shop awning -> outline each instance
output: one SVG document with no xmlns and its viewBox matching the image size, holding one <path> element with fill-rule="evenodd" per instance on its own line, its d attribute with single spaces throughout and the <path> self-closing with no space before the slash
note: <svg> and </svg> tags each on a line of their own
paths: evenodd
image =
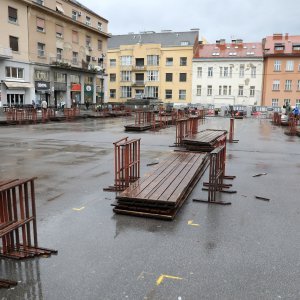
<svg viewBox="0 0 300 300">
<path fill-rule="evenodd" d="M 6 81 L 4 82 L 7 88 L 10 89 L 10 88 L 15 89 L 34 88 L 33 87 L 35 86 L 31 83 L 27 82 L 14 82 Z"/>
<path fill-rule="evenodd" d="M 56 3 L 56 11 L 61 13 L 64 14 L 64 10 L 63 9 L 62 4 L 58 3 Z"/>
</svg>

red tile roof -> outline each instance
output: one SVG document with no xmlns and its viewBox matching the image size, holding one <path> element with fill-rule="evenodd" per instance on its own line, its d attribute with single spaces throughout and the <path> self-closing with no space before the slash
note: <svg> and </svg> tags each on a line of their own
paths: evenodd
<svg viewBox="0 0 300 300">
<path fill-rule="evenodd" d="M 290 55 L 294 54 L 298 56 L 299 56 L 300 52 L 300 50 L 294 50 L 293 51 L 293 46 L 299 45 L 299 49 L 300 49 L 300 36 L 289 36 L 288 34 L 282 35 L 284 34 L 273 34 L 273 36 L 267 36 L 265 39 L 264 49 L 264 53 L 266 56 L 273 55 Z M 284 46 L 284 50 L 275 50 L 276 46 L 280 47 L 280 45 Z"/>
<path fill-rule="evenodd" d="M 195 53 L 194 58 L 216 58 L 214 59 L 223 58 L 240 58 L 262 57 L 263 55 L 262 47 L 262 43 L 236 43 L 232 43 L 216 44 L 199 44 Z"/>
</svg>

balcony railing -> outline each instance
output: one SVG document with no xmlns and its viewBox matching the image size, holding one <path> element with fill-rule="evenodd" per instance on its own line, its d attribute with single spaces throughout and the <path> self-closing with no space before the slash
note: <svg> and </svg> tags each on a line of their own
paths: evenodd
<svg viewBox="0 0 300 300">
<path fill-rule="evenodd" d="M 146 66 L 144 65 L 134 65 L 133 68 L 134 71 L 146 71 Z"/>
<path fill-rule="evenodd" d="M 12 56 L 12 52 L 11 48 L 6 48 L 0 47 L 0 59 L 8 59 L 14 57 Z"/>
<path fill-rule="evenodd" d="M 103 67 L 83 60 L 74 59 L 72 60 L 64 59 L 60 59 L 56 57 L 52 57 L 51 59 L 50 57 L 50 65 L 53 67 L 61 68 L 66 69 L 80 69 L 86 71 L 88 71 L 92 73 L 103 74 L 105 70 L 104 69 Z"/>
<path fill-rule="evenodd" d="M 145 85 L 145 81 L 143 80 L 135 80 L 134 82 L 133 80 L 133 85 L 136 86 L 144 86 Z"/>
</svg>

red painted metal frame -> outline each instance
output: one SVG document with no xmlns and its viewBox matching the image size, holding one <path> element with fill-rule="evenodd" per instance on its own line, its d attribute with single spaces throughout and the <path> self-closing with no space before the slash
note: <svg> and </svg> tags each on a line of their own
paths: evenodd
<svg viewBox="0 0 300 300">
<path fill-rule="evenodd" d="M 34 180 L 37 178 L 30 178 L 28 179 L 21 179 L 9 180 L 0 182 L 0 256 L 8 258 L 20 259 L 37 256 L 38 255 L 51 255 L 52 253 L 56 254 L 58 251 L 38 247 L 37 230 L 36 216 L 35 199 Z"/>
<path fill-rule="evenodd" d="M 176 121 L 176 138 L 175 145 L 179 146 L 183 144 L 183 142 L 182 142 L 184 138 L 190 137 L 194 135 L 198 132 L 198 124 L 199 118 L 197 117 L 192 117 L 190 118 L 180 119 Z"/>
<path fill-rule="evenodd" d="M 103 189 L 109 191 L 122 191 L 126 189 L 130 184 L 132 182 L 136 181 L 140 176 L 140 139 L 128 140 L 128 136 L 114 143 L 114 173 L 115 177 L 114 182 L 114 186 Z"/>
</svg>

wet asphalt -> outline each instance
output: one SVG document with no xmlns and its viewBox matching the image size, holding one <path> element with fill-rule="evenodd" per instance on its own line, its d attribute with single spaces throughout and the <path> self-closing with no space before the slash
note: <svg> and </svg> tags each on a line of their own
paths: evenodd
<svg viewBox="0 0 300 300">
<path fill-rule="evenodd" d="M 118 215 L 114 215 L 111 204 L 115 201 L 115 193 L 103 192 L 103 188 L 113 184 L 113 142 L 124 137 L 141 138 L 141 173 L 145 174 L 152 169 L 146 164 L 163 160 L 175 148 L 169 147 L 175 142 L 175 127 L 170 127 L 157 132 L 130 133 L 124 132 L 124 124 L 133 122 L 130 118 L 90 119 L 78 122 L 41 124 L 35 125 L 0 127 L 0 178 L 5 179 L 37 176 L 36 187 L 38 234 L 40 246 L 58 250 L 58 255 L 47 258 L 42 257 L 20 262 L 0 258 L 0 277 L 18 281 L 18 286 L 9 290 L 0 290 L 0 299 L 112 299 L 173 299 L 177 300 L 200 299 L 300 299 L 300 138 L 284 135 L 286 128 L 274 126 L 266 119 L 247 119 L 235 121 L 235 138 L 240 142 L 227 145 L 226 174 L 238 176 L 232 182 L 236 194 L 221 194 L 218 199 L 232 202 L 231 206 L 210 205 L 193 202 L 193 198 L 207 198 L 207 193 L 201 190 L 208 173 L 200 181 L 173 222 Z M 212 117 L 206 119 L 199 129 L 229 129 L 229 118 Z M 255 196 L 270 198 L 269 202 L 256 199 Z M 267 173 L 258 177 L 252 176 L 259 173 Z"/>
</svg>

